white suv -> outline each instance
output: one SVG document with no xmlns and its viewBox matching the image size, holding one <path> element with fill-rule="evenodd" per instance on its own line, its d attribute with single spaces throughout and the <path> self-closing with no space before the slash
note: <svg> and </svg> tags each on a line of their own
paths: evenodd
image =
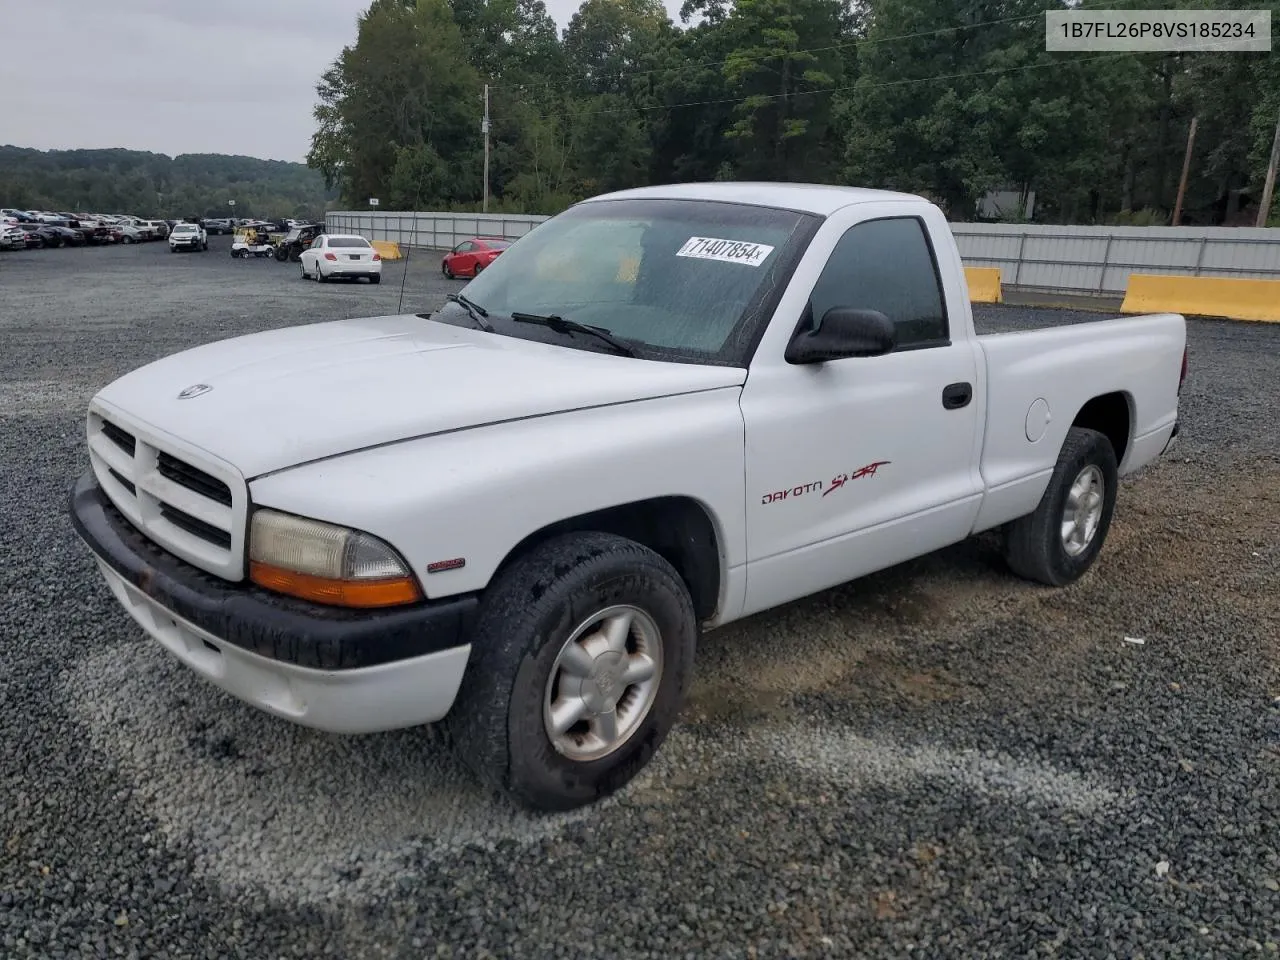
<svg viewBox="0 0 1280 960">
<path fill-rule="evenodd" d="M 170 251 L 174 252 L 179 249 L 200 250 L 208 250 L 207 232 L 199 224 L 184 223 L 175 224 L 169 235 L 168 242 Z"/>
</svg>

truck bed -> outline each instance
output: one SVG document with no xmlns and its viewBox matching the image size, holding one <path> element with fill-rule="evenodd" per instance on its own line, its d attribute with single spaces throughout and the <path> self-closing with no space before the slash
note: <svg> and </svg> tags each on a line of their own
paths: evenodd
<svg viewBox="0 0 1280 960">
<path fill-rule="evenodd" d="M 1033 315 L 1032 324 L 996 332 L 979 332 L 977 339 L 988 409 L 979 466 L 987 492 L 976 529 L 986 529 L 1033 510 L 1055 462 L 1046 452 L 1059 450 L 1072 423 L 1089 402 L 1099 411 L 1123 440 L 1117 452 L 1122 475 L 1140 468 L 1161 453 L 1176 423 L 1178 392 L 1186 334 L 1184 318 L 1176 314 L 1156 314 L 1105 319 L 1096 314 L 1084 314 L 1085 319 L 1061 323 L 1063 311 Z M 974 317 L 979 330 L 988 325 Z M 1017 309 L 1021 321 L 1026 308 Z"/>
</svg>

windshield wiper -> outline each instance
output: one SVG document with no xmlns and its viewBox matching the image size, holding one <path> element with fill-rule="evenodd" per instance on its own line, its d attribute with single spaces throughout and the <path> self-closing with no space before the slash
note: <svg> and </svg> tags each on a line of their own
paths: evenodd
<svg viewBox="0 0 1280 960">
<path fill-rule="evenodd" d="M 488 311 L 459 293 L 451 293 L 447 295 L 447 300 L 457 303 L 463 307 L 479 328 L 486 332 L 492 333 L 495 329 L 485 319 L 488 315 Z"/>
<path fill-rule="evenodd" d="M 614 336 L 606 329 L 581 323 L 555 315 L 541 315 L 518 312 L 510 313 L 512 321 L 539 324 L 560 333 L 580 333 L 593 336 L 610 345 L 616 352 L 635 359 L 638 355 L 635 350 Z"/>
</svg>

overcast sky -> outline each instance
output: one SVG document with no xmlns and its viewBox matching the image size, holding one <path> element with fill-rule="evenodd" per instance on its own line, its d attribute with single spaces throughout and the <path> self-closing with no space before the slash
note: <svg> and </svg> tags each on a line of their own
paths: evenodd
<svg viewBox="0 0 1280 960">
<path fill-rule="evenodd" d="M 294 161 L 304 160 L 314 126 L 315 85 L 321 73 L 356 35 L 356 19 L 369 0 L 0 0 L 0 29 L 4 50 L 0 57 L 0 143 L 45 149 L 122 147 L 168 154 L 216 152 Z M 546 0 L 549 11 L 562 31 L 582 0 Z M 665 0 L 675 19 L 681 0 Z"/>
</svg>

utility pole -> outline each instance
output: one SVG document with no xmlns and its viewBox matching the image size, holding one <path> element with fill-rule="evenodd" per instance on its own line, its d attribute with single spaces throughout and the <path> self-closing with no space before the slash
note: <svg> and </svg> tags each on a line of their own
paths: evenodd
<svg viewBox="0 0 1280 960">
<path fill-rule="evenodd" d="M 1280 165 L 1280 115 L 1278 115 L 1275 133 L 1260 205 L 1256 222 L 1256 227 L 1265 227 L 1268 219 L 1277 175 L 1277 170 Z"/>
<path fill-rule="evenodd" d="M 1190 127 L 1179 186 L 1171 226 L 1179 226 L 1182 208 L 1187 182 L 1191 157 L 1198 121 L 1198 117 L 1193 117 Z"/>
<path fill-rule="evenodd" d="M 482 211 L 487 212 L 489 193 L 490 128 L 489 99 L 489 86 L 486 82 L 484 86 L 484 117 L 482 121 L 482 129 L 484 136 L 483 200 Z"/>
</svg>

